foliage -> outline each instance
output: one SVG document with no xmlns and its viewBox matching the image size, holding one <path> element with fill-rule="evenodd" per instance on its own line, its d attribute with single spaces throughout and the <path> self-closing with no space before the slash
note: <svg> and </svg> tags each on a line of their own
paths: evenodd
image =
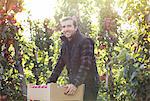
<svg viewBox="0 0 150 101">
<path fill-rule="evenodd" d="M 148 53 L 149 47 L 149 43 L 148 38 L 150 34 L 150 32 L 146 29 L 150 28 L 147 26 L 149 26 L 145 18 L 149 12 L 149 6 L 148 1 L 144 0 L 137 2 L 133 0 L 134 1 L 128 2 L 127 1 L 125 5 L 127 5 L 131 7 L 129 8 L 124 10 L 124 20 L 131 26 L 135 26 L 130 28 L 130 29 L 123 33 L 124 35 L 123 43 L 121 44 L 124 44 L 124 48 L 125 48 L 128 50 L 124 51 L 124 54 L 127 56 L 121 59 L 119 57 L 118 60 L 123 61 L 120 63 L 123 63 L 125 79 L 127 88 L 126 87 L 127 91 L 129 100 L 146 100 L 149 94 L 149 92 L 145 89 L 142 87 L 145 86 L 146 88 L 147 82 L 146 80 L 149 79 L 149 74 L 148 70 L 150 62 L 148 61 L 150 60 L 149 55 L 149 51 Z M 130 16 L 131 14 L 132 16 L 132 17 Z M 148 94 L 145 94 L 146 92 Z M 136 11 L 135 9 L 136 7 Z M 122 52 L 123 54 L 123 50 Z M 145 93 L 143 93 L 144 91 Z"/>
<path fill-rule="evenodd" d="M 26 47 L 26 50 L 23 51 L 27 54 L 25 54 L 23 60 L 24 60 L 24 64 L 27 76 L 28 82 L 31 83 L 41 84 L 46 82 L 46 80 L 48 77 L 49 71 L 53 70 L 52 69 L 52 65 L 53 63 L 52 61 L 54 41 L 53 40 L 51 37 L 54 32 L 53 29 L 51 29 L 53 25 L 50 25 L 49 20 L 45 19 L 43 22 L 42 20 L 32 21 L 29 19 L 25 22 L 29 24 L 30 34 L 31 32 L 31 37 L 30 42 L 26 43 L 30 45 L 23 46 Z"/>
<path fill-rule="evenodd" d="M 150 1 L 144 0 L 139 1 L 135 0 L 85 0 L 58 0 L 57 10 L 55 16 L 54 15 L 55 20 L 50 19 L 38 20 L 34 21 L 29 18 L 23 23 L 27 23 L 30 26 L 24 28 L 28 28 L 31 36 L 28 42 L 20 35 L 22 27 L 20 24 L 15 21 L 15 14 L 19 12 L 21 8 L 22 10 L 21 2 L 19 0 L 15 2 L 20 2 L 16 9 L 15 6 L 10 7 L 6 6 L 7 10 L 2 6 L 3 2 L 0 2 L 0 6 L 3 10 L 0 10 L 0 28 L 1 32 L 0 41 L 1 50 L 0 63 L 0 70 L 1 88 L 5 95 L 6 91 L 12 100 L 18 100 L 18 96 L 21 96 L 22 87 L 21 86 L 23 80 L 20 80 L 23 75 L 26 79 L 26 83 L 43 84 L 50 75 L 57 61 L 58 56 L 61 43 L 59 38 L 61 34 L 59 26 L 59 18 L 66 16 L 73 16 L 78 22 L 79 27 L 82 33 L 86 34 L 87 36 L 92 37 L 95 42 L 95 54 L 97 61 L 98 72 L 99 72 L 101 81 L 99 85 L 99 89 L 98 100 L 105 101 L 114 101 L 112 100 L 121 101 L 146 101 L 150 93 L 149 86 L 150 82 L 150 75 L 149 71 L 150 61 L 149 55 L 150 55 L 149 47 L 150 43 L 150 30 L 148 19 L 150 7 L 149 2 Z M 61 75 L 58 81 L 59 84 L 67 84 L 67 74 L 65 69 Z M 116 10 L 116 6 L 122 10 L 123 14 L 120 16 Z M 23 68 L 25 72 L 20 72 Z M 127 24 L 127 28 L 123 27 Z M 22 67 L 20 70 L 18 66 Z"/>
<path fill-rule="evenodd" d="M 21 38 L 21 36 L 19 33 L 22 29 L 21 25 L 16 21 L 15 17 L 17 13 L 21 12 L 23 8 L 22 7 L 23 1 L 21 0 L 11 0 L 13 1 L 5 0 L 1 0 L 0 3 L 0 49 L 1 53 L 0 58 L 1 59 L 0 64 L 0 91 L 1 89 L 0 95 L 6 94 L 7 95 L 9 100 L 16 100 L 23 99 L 22 94 L 23 96 L 26 92 L 25 89 L 25 83 L 23 69 L 21 65 L 22 59 L 21 47 L 19 46 Z M 17 95 L 21 98 L 16 98 L 16 96 Z"/>
</svg>

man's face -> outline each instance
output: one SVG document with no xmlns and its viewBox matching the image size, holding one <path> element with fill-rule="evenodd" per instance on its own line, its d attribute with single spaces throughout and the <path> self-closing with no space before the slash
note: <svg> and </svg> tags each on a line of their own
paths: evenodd
<svg viewBox="0 0 150 101">
<path fill-rule="evenodd" d="M 61 30 L 64 35 L 67 39 L 71 39 L 71 38 L 75 33 L 77 29 L 78 28 L 73 25 L 73 20 L 65 20 L 67 21 L 62 21 L 61 24 Z"/>
</svg>

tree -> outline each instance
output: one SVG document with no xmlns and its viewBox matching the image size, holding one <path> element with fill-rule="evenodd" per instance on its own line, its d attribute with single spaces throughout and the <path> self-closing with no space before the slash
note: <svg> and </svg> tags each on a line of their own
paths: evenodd
<svg viewBox="0 0 150 101">
<path fill-rule="evenodd" d="M 1 71 L 0 74 L 0 91 L 1 89 L 0 95 L 6 94 L 8 96 L 9 100 L 14 100 L 17 98 L 15 97 L 18 93 L 18 96 L 26 95 L 26 86 L 23 69 L 21 62 L 22 62 L 22 55 L 21 51 L 20 42 L 19 41 L 21 37 L 18 32 L 21 31 L 22 28 L 16 20 L 15 17 L 16 14 L 22 11 L 22 5 L 23 1 L 21 0 L 1 0 L 0 3 L 0 53 L 1 51 L 0 59 L 1 57 L 0 66 Z M 18 85 L 19 81 L 21 83 Z M 22 92 L 22 93 L 19 92 L 23 91 Z M 19 98 L 22 99 L 22 98 L 23 97 Z M 21 87 L 21 91 L 20 89 Z"/>
</svg>

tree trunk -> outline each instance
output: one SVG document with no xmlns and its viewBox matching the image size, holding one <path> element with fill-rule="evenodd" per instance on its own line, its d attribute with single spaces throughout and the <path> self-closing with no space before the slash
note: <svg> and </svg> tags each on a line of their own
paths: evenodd
<svg viewBox="0 0 150 101">
<path fill-rule="evenodd" d="M 16 63 L 16 69 L 18 70 L 19 74 L 20 82 L 20 86 L 22 91 L 22 95 L 25 96 L 27 96 L 27 89 L 26 84 L 25 77 L 22 65 L 22 59 L 20 51 L 19 42 L 17 41 L 15 41 L 15 46 L 14 44 L 15 49 Z"/>
</svg>

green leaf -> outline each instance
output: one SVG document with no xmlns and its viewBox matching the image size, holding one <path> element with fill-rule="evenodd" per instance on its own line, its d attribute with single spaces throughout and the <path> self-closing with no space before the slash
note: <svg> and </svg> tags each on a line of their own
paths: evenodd
<svg viewBox="0 0 150 101">
<path fill-rule="evenodd" d="M 138 73 L 135 71 L 136 72 L 133 72 L 131 76 L 130 81 L 134 81 L 132 80 L 134 79 L 137 77 Z"/>
</svg>

